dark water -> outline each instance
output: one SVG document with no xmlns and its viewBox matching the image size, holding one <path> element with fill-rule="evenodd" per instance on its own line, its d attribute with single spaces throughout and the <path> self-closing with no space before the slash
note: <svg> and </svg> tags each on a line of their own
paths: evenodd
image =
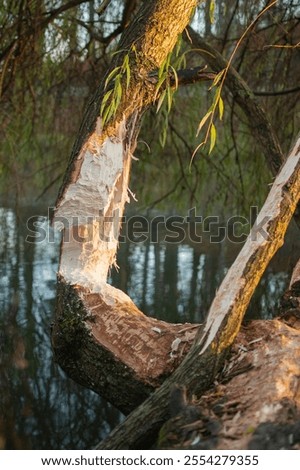
<svg viewBox="0 0 300 470">
<path fill-rule="evenodd" d="M 67 378 L 53 361 L 51 349 L 50 335 L 55 299 L 56 272 L 58 267 L 59 235 L 48 229 L 45 217 L 37 217 L 36 223 L 48 232 L 48 237 L 38 243 L 27 243 L 26 238 L 30 233 L 25 223 L 33 213 L 42 214 L 36 210 L 23 209 L 17 212 L 9 208 L 0 208 L 0 412 L 0 449 L 92 449 L 122 418 L 119 412 L 94 393 L 79 386 Z M 212 244 L 206 240 L 197 244 L 189 242 L 178 244 L 161 242 L 121 243 L 118 256 L 119 272 L 114 271 L 111 275 L 110 282 L 128 293 L 140 308 L 147 314 L 173 322 L 200 322 L 204 319 L 217 288 L 242 245 L 226 242 Z M 285 288 L 292 268 L 299 255 L 300 243 L 296 234 L 291 230 L 284 245 L 267 270 L 248 309 L 247 318 L 270 318 L 275 314 L 278 300 Z"/>
</svg>

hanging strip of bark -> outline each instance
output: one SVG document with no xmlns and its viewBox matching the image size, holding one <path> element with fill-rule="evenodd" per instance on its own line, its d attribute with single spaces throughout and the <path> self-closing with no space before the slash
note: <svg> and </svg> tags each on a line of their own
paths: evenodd
<svg viewBox="0 0 300 470">
<path fill-rule="evenodd" d="M 180 384 L 186 386 L 190 393 L 200 395 L 210 387 L 218 371 L 222 368 L 225 359 L 240 329 L 242 320 L 252 295 L 263 273 L 276 251 L 282 246 L 286 230 L 300 198 L 300 136 L 273 184 L 272 188 L 243 248 L 228 272 L 218 291 L 212 304 L 206 321 L 197 334 L 194 345 L 175 371 L 156 392 L 151 395 L 142 405 L 132 412 L 126 420 L 114 430 L 108 438 L 101 443 L 97 448 L 102 449 L 132 449 L 149 447 L 159 428 L 168 417 L 168 407 L 170 391 L 170 387 L 175 384 Z"/>
</svg>

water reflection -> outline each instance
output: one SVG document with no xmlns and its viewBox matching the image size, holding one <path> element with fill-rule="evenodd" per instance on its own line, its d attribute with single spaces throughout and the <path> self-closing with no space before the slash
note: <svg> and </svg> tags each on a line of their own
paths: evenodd
<svg viewBox="0 0 300 470">
<path fill-rule="evenodd" d="M 50 239 L 28 244 L 25 240 L 29 233 L 25 223 L 32 214 L 32 209 L 23 209 L 19 213 L 9 208 L 0 208 L 0 385 L 1 389 L 0 402 L 1 409 L 0 422 L 0 448 L 13 449 L 82 449 L 91 448 L 109 432 L 122 418 L 121 414 L 94 393 L 79 386 L 67 378 L 53 361 L 50 340 L 50 331 L 55 298 L 56 273 L 59 253 L 59 235 L 49 231 Z M 202 322 L 218 287 L 224 275 L 236 256 L 240 246 L 226 243 L 212 245 L 204 241 L 201 245 L 156 243 L 121 243 L 118 255 L 120 270 L 111 272 L 110 282 L 128 293 L 141 309 L 150 315 L 173 322 Z M 289 274 L 299 252 L 299 239 L 290 234 L 289 239 L 264 276 L 249 309 L 248 316 L 270 318 L 276 309 L 276 304 L 285 287 Z M 46 217 L 37 217 L 36 223 L 48 231 Z"/>
</svg>

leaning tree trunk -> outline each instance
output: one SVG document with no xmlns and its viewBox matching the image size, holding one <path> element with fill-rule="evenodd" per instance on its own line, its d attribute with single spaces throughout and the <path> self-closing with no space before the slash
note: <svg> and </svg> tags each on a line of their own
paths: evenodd
<svg viewBox="0 0 300 470">
<path fill-rule="evenodd" d="M 131 26 L 125 31 L 113 64 L 87 108 L 58 199 L 54 216 L 54 224 L 63 226 L 63 239 L 61 247 L 58 281 L 57 308 L 52 340 L 56 359 L 62 367 L 74 380 L 96 391 L 126 413 L 144 400 L 176 367 L 195 336 L 196 328 L 191 326 L 173 325 L 147 317 L 138 309 L 127 295 L 107 284 L 108 273 L 115 260 L 120 225 L 125 203 L 130 199 L 128 185 L 131 162 L 140 120 L 144 111 L 155 99 L 156 85 L 153 81 L 153 73 L 157 71 L 173 48 L 179 35 L 186 26 L 198 0 L 153 0 L 144 3 Z M 110 87 L 105 88 L 105 80 L 111 78 L 111 72 L 124 63 L 126 53 L 129 58 L 129 69 L 122 76 L 122 96 L 116 112 L 102 129 L 102 122 L 99 116 L 101 102 Z"/>
<path fill-rule="evenodd" d="M 278 175 L 251 231 L 245 244 L 228 272 L 213 301 L 206 322 L 199 329 L 192 347 L 189 352 L 175 371 L 143 404 L 132 412 L 127 419 L 112 432 L 110 436 L 99 445 L 98 449 L 127 449 L 142 448 L 150 444 L 161 426 L 168 417 L 168 406 L 171 386 L 175 384 L 181 384 L 194 394 L 200 395 L 210 387 L 217 373 L 221 370 L 225 359 L 240 329 L 242 320 L 252 295 L 265 269 L 273 256 L 283 243 L 286 230 L 300 199 L 300 135 L 285 164 Z M 298 342 L 293 339 L 291 348 Z M 300 403 L 297 404 L 300 412 Z"/>
</svg>

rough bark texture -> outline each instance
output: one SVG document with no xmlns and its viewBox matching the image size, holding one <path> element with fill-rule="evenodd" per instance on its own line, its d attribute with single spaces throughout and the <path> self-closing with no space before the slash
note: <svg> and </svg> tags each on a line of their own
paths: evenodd
<svg viewBox="0 0 300 470">
<path fill-rule="evenodd" d="M 172 324 L 146 317 L 124 293 L 108 285 L 106 294 L 101 295 L 79 286 L 72 286 L 60 278 L 58 283 L 56 317 L 52 335 L 52 343 L 56 359 L 69 376 L 82 385 L 93 390 L 113 404 L 124 413 L 128 413 L 141 403 L 173 372 L 192 345 L 198 325 L 183 324 Z"/>
<path fill-rule="evenodd" d="M 116 449 L 139 448 L 149 444 L 159 428 L 168 416 L 168 407 L 170 387 L 175 384 L 180 384 L 185 386 L 193 393 L 201 395 L 210 387 L 217 373 L 222 368 L 230 347 L 233 343 L 239 331 L 243 317 L 251 297 L 264 270 L 277 250 L 283 243 L 284 235 L 300 197 L 300 137 L 276 179 L 255 224 L 244 246 L 226 276 L 212 304 L 206 321 L 197 334 L 194 345 L 170 378 L 138 408 L 99 445 L 98 449 Z"/>
<path fill-rule="evenodd" d="M 214 386 L 198 400 L 185 400 L 181 403 L 171 419 L 165 423 L 160 432 L 157 447 L 163 449 L 300 449 L 300 324 L 292 327 L 276 319 L 269 321 L 253 321 L 242 327 L 234 343 L 230 357 L 221 373 L 217 376 Z"/>
</svg>

